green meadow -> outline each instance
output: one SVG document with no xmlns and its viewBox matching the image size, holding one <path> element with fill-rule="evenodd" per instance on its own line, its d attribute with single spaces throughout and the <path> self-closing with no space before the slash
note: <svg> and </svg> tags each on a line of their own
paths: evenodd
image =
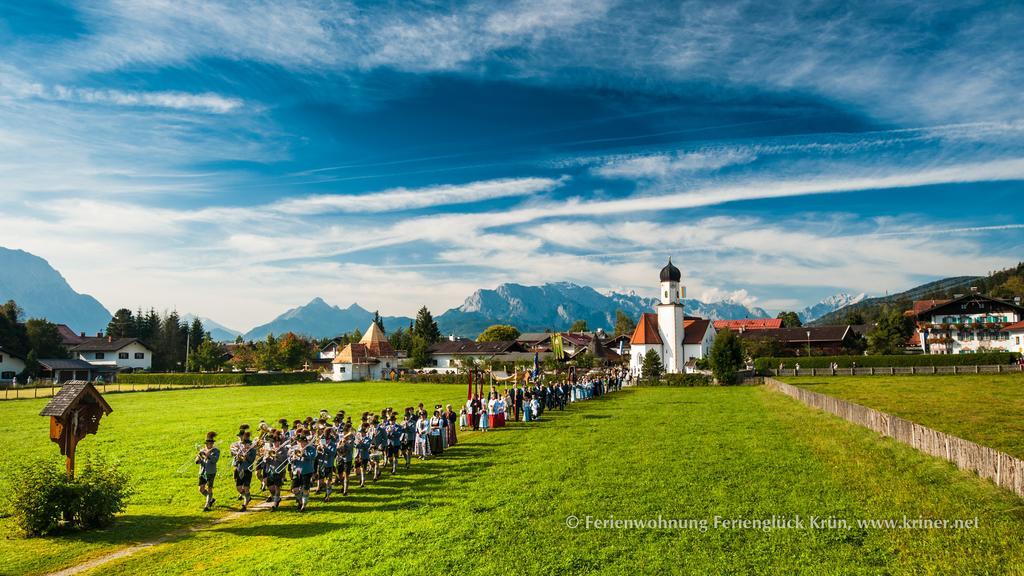
<svg viewBox="0 0 1024 576">
<path fill-rule="evenodd" d="M 304 515 L 287 503 L 278 512 L 254 511 L 212 524 L 235 509 L 226 462 L 218 478 L 218 509 L 203 515 L 193 472 L 176 474 L 208 427 L 229 434 L 239 423 L 314 413 L 320 409 L 355 411 L 462 400 L 462 386 L 372 384 L 251 387 L 109 395 L 115 411 L 103 424 L 99 435 L 82 441 L 82 455 L 99 451 L 124 463 L 137 478 L 139 493 L 116 527 L 108 531 L 29 540 L 9 538 L 0 543 L 0 573 L 45 573 L 186 527 L 198 528 L 92 571 L 97 574 L 324 574 L 340 572 L 367 574 L 652 574 L 1024 574 L 1024 510 L 1020 499 L 970 474 L 761 387 L 631 389 L 547 415 L 544 421 L 460 436 L 460 445 L 438 457 L 325 504 L 316 497 Z M 0 402 L 0 435 L 9 449 L 0 454 L 3 462 L 57 451 L 46 437 L 46 420 L 36 415 L 45 401 Z M 762 520 L 773 517 L 843 519 L 850 527 L 813 527 L 768 530 L 715 526 L 715 517 L 734 522 Z M 862 528 L 855 521 L 905 518 L 978 519 L 977 529 Z M 688 522 L 686 528 L 595 527 L 595 521 L 659 519 Z"/>
<path fill-rule="evenodd" d="M 781 378 L 785 382 L 893 414 L 932 428 L 964 438 L 1020 458 L 1024 458 L 1024 374 L 1009 374 L 926 376 L 815 377 Z"/>
</svg>

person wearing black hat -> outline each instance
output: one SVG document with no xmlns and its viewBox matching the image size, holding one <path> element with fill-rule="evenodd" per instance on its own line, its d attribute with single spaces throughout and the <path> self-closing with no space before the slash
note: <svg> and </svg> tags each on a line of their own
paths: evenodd
<svg viewBox="0 0 1024 576">
<path fill-rule="evenodd" d="M 233 461 L 233 475 L 238 493 L 243 500 L 240 510 L 245 511 L 251 499 L 250 489 L 253 472 L 252 471 L 256 456 L 256 449 L 252 442 L 249 430 L 243 428 L 239 433 L 239 441 L 235 442 L 230 448 Z"/>
<path fill-rule="evenodd" d="M 199 452 L 195 460 L 196 464 L 199 464 L 200 470 L 198 481 L 199 491 L 206 499 L 203 511 L 207 511 L 211 510 L 213 505 L 216 501 L 213 494 L 214 484 L 220 452 L 215 446 L 216 432 L 210 430 L 207 434 L 203 448 Z"/>
</svg>

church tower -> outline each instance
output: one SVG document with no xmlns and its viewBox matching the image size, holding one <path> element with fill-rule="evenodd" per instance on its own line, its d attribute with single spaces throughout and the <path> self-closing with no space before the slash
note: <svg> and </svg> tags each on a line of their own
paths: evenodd
<svg viewBox="0 0 1024 576">
<path fill-rule="evenodd" d="M 685 287 L 680 286 L 681 278 L 681 271 L 669 260 L 668 264 L 660 271 L 660 302 L 657 307 L 658 327 L 663 343 L 663 350 L 662 357 L 664 366 L 667 373 L 680 373 L 684 371 L 685 358 L 683 358 L 684 322 L 684 309 L 681 301 L 685 294 Z"/>
</svg>

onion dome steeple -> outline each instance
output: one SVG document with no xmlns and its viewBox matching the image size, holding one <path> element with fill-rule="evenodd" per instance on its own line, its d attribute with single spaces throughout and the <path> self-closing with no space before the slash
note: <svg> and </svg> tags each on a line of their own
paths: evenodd
<svg viewBox="0 0 1024 576">
<path fill-rule="evenodd" d="M 681 282 L 681 271 L 673 265 L 670 257 L 668 263 L 660 272 L 660 282 Z"/>
</svg>

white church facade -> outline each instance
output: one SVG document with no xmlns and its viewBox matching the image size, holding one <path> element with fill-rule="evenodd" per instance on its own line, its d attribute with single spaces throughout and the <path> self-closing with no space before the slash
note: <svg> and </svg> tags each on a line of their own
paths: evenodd
<svg viewBox="0 0 1024 576">
<path fill-rule="evenodd" d="M 681 271 L 670 262 L 660 272 L 659 302 L 654 313 L 643 313 L 630 340 L 630 369 L 635 374 L 640 374 L 644 356 L 651 350 L 655 350 L 661 359 L 665 373 L 684 373 L 693 361 L 706 356 L 715 337 L 714 323 L 704 319 L 685 317 L 682 300 L 685 296 L 685 287 L 681 285 Z"/>
</svg>

